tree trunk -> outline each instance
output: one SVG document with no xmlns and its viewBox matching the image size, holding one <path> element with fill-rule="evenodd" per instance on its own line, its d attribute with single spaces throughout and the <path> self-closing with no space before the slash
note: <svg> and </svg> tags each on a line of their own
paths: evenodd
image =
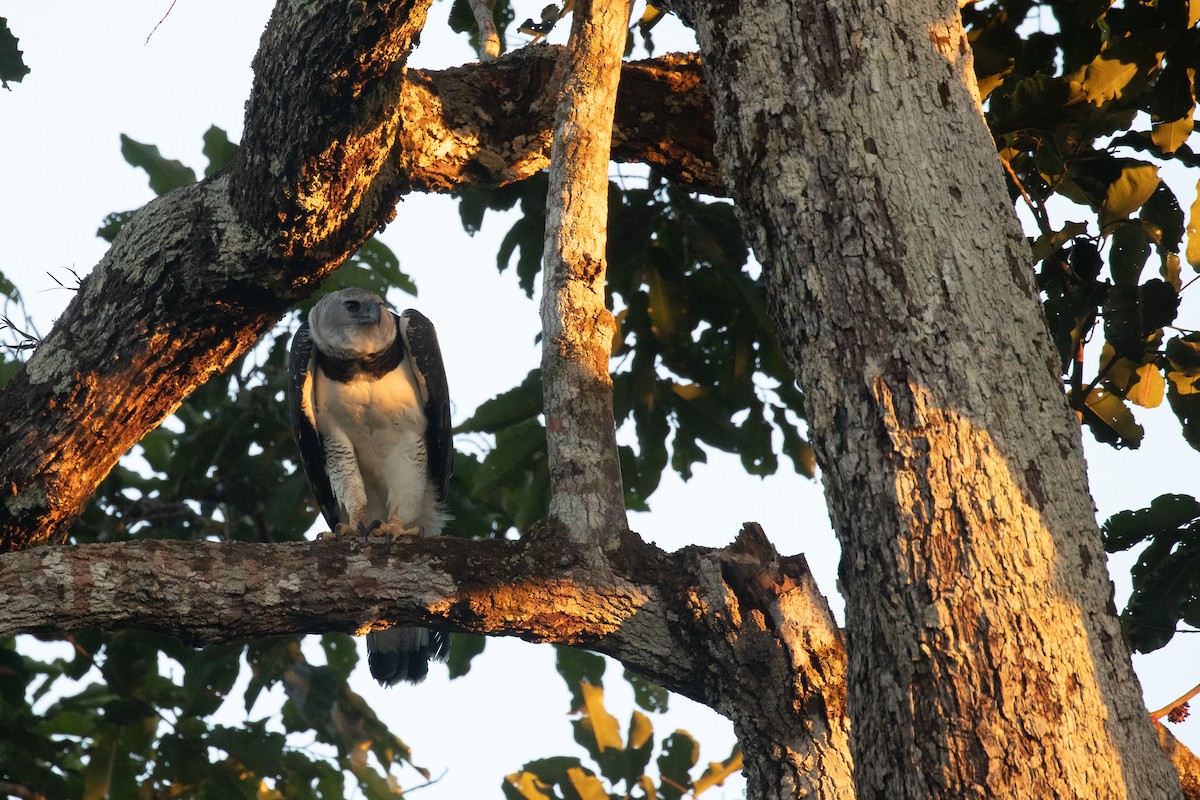
<svg viewBox="0 0 1200 800">
<path fill-rule="evenodd" d="M 1179 797 L 1179 783 L 1157 746 L 1112 606 L 1112 594 L 1085 476 L 1078 425 L 1067 407 L 1030 273 L 1030 257 L 1009 203 L 975 93 L 969 46 L 950 2 L 871 3 L 780 0 L 768 3 L 691 4 L 716 113 L 719 158 L 748 235 L 764 268 L 773 313 L 804 390 L 811 435 L 822 469 L 831 517 L 842 546 L 841 587 L 846 597 L 850 712 L 858 794 L 863 798 Z"/>
</svg>

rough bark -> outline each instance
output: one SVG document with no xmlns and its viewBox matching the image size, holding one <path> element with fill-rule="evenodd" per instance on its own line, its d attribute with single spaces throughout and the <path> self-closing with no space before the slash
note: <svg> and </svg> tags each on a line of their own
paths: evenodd
<svg viewBox="0 0 1200 800">
<path fill-rule="evenodd" d="M 1111 605 L 1112 594 L 1086 483 L 1078 426 L 1066 404 L 1028 266 L 1028 253 L 1001 181 L 999 166 L 974 94 L 970 52 L 953 3 L 777 2 L 688 4 L 700 41 L 717 119 L 718 153 L 745 229 L 765 270 L 772 310 L 805 392 L 810 433 L 822 470 L 831 517 L 842 546 L 841 587 L 846 598 L 853 750 L 859 796 L 903 798 L 1029 797 L 1178 797 L 1179 783 L 1157 746 Z"/>
<path fill-rule="evenodd" d="M 543 394 L 551 491 L 549 515 L 564 527 L 573 544 L 587 551 L 609 551 L 620 545 L 619 533 L 627 527 L 615 432 L 610 361 L 615 323 L 606 305 L 608 184 L 612 123 L 631 6 L 631 1 L 581 0 L 575 6 L 570 37 L 564 54 L 548 184 L 543 264 L 542 349 Z"/>
<path fill-rule="evenodd" d="M 562 47 L 538 46 L 516 51 L 488 65 L 472 65 L 439 71 L 410 70 L 400 100 L 400 115 L 406 120 L 399 136 L 397 154 L 407 175 L 408 190 L 442 192 L 475 186 L 496 186 L 522 179 L 548 167 L 557 97 L 549 89 L 562 79 L 554 75 Z M 621 162 L 637 161 L 651 165 L 672 181 L 709 194 L 724 194 L 723 183 L 712 150 L 714 136 L 711 110 L 699 60 L 695 55 L 669 54 L 659 58 L 623 63 L 613 125 L 612 159 Z"/>
<path fill-rule="evenodd" d="M 1166 727 L 1159 723 L 1155 723 L 1155 728 L 1161 748 L 1170 760 L 1177 771 L 1185 800 L 1200 800 L 1200 759 L 1188 749 L 1180 743 Z"/>
</svg>

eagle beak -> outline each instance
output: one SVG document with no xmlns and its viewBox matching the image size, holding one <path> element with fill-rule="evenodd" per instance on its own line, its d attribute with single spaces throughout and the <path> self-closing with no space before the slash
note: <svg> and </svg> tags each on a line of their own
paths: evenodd
<svg viewBox="0 0 1200 800">
<path fill-rule="evenodd" d="M 381 318 L 381 307 L 378 303 L 349 300 L 344 303 L 346 309 L 352 319 L 365 321 L 371 324 L 377 324 Z"/>
</svg>

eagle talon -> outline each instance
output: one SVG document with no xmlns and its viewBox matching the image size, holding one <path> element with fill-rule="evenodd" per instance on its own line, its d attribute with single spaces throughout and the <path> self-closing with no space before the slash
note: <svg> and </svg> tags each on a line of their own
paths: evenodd
<svg viewBox="0 0 1200 800">
<path fill-rule="evenodd" d="M 384 538 L 394 542 L 413 536 L 420 537 L 424 535 L 424 528 L 420 526 L 407 527 L 401 523 L 391 523 L 380 527 L 380 534 Z"/>
<path fill-rule="evenodd" d="M 333 528 L 332 535 L 333 538 L 348 538 L 359 537 L 360 533 L 359 527 L 354 526 L 344 523 L 339 523 Z"/>
</svg>

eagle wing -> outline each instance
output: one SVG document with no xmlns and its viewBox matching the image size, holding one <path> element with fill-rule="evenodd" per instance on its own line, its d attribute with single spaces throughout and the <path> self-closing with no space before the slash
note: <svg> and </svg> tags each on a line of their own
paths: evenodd
<svg viewBox="0 0 1200 800">
<path fill-rule="evenodd" d="M 429 319 L 416 310 L 408 309 L 399 316 L 399 328 L 404 340 L 406 354 L 418 382 L 426 416 L 426 433 L 427 461 L 430 478 L 438 490 L 438 501 L 445 501 L 452 472 L 454 450 L 452 440 L 448 383 L 435 329 Z"/>
<path fill-rule="evenodd" d="M 338 505 L 326 471 L 324 447 L 316 427 L 313 397 L 313 345 L 308 322 L 303 322 L 292 340 L 288 370 L 287 397 L 290 415 L 292 432 L 301 454 L 301 463 L 320 510 L 331 530 L 335 528 L 339 521 Z"/>
</svg>

